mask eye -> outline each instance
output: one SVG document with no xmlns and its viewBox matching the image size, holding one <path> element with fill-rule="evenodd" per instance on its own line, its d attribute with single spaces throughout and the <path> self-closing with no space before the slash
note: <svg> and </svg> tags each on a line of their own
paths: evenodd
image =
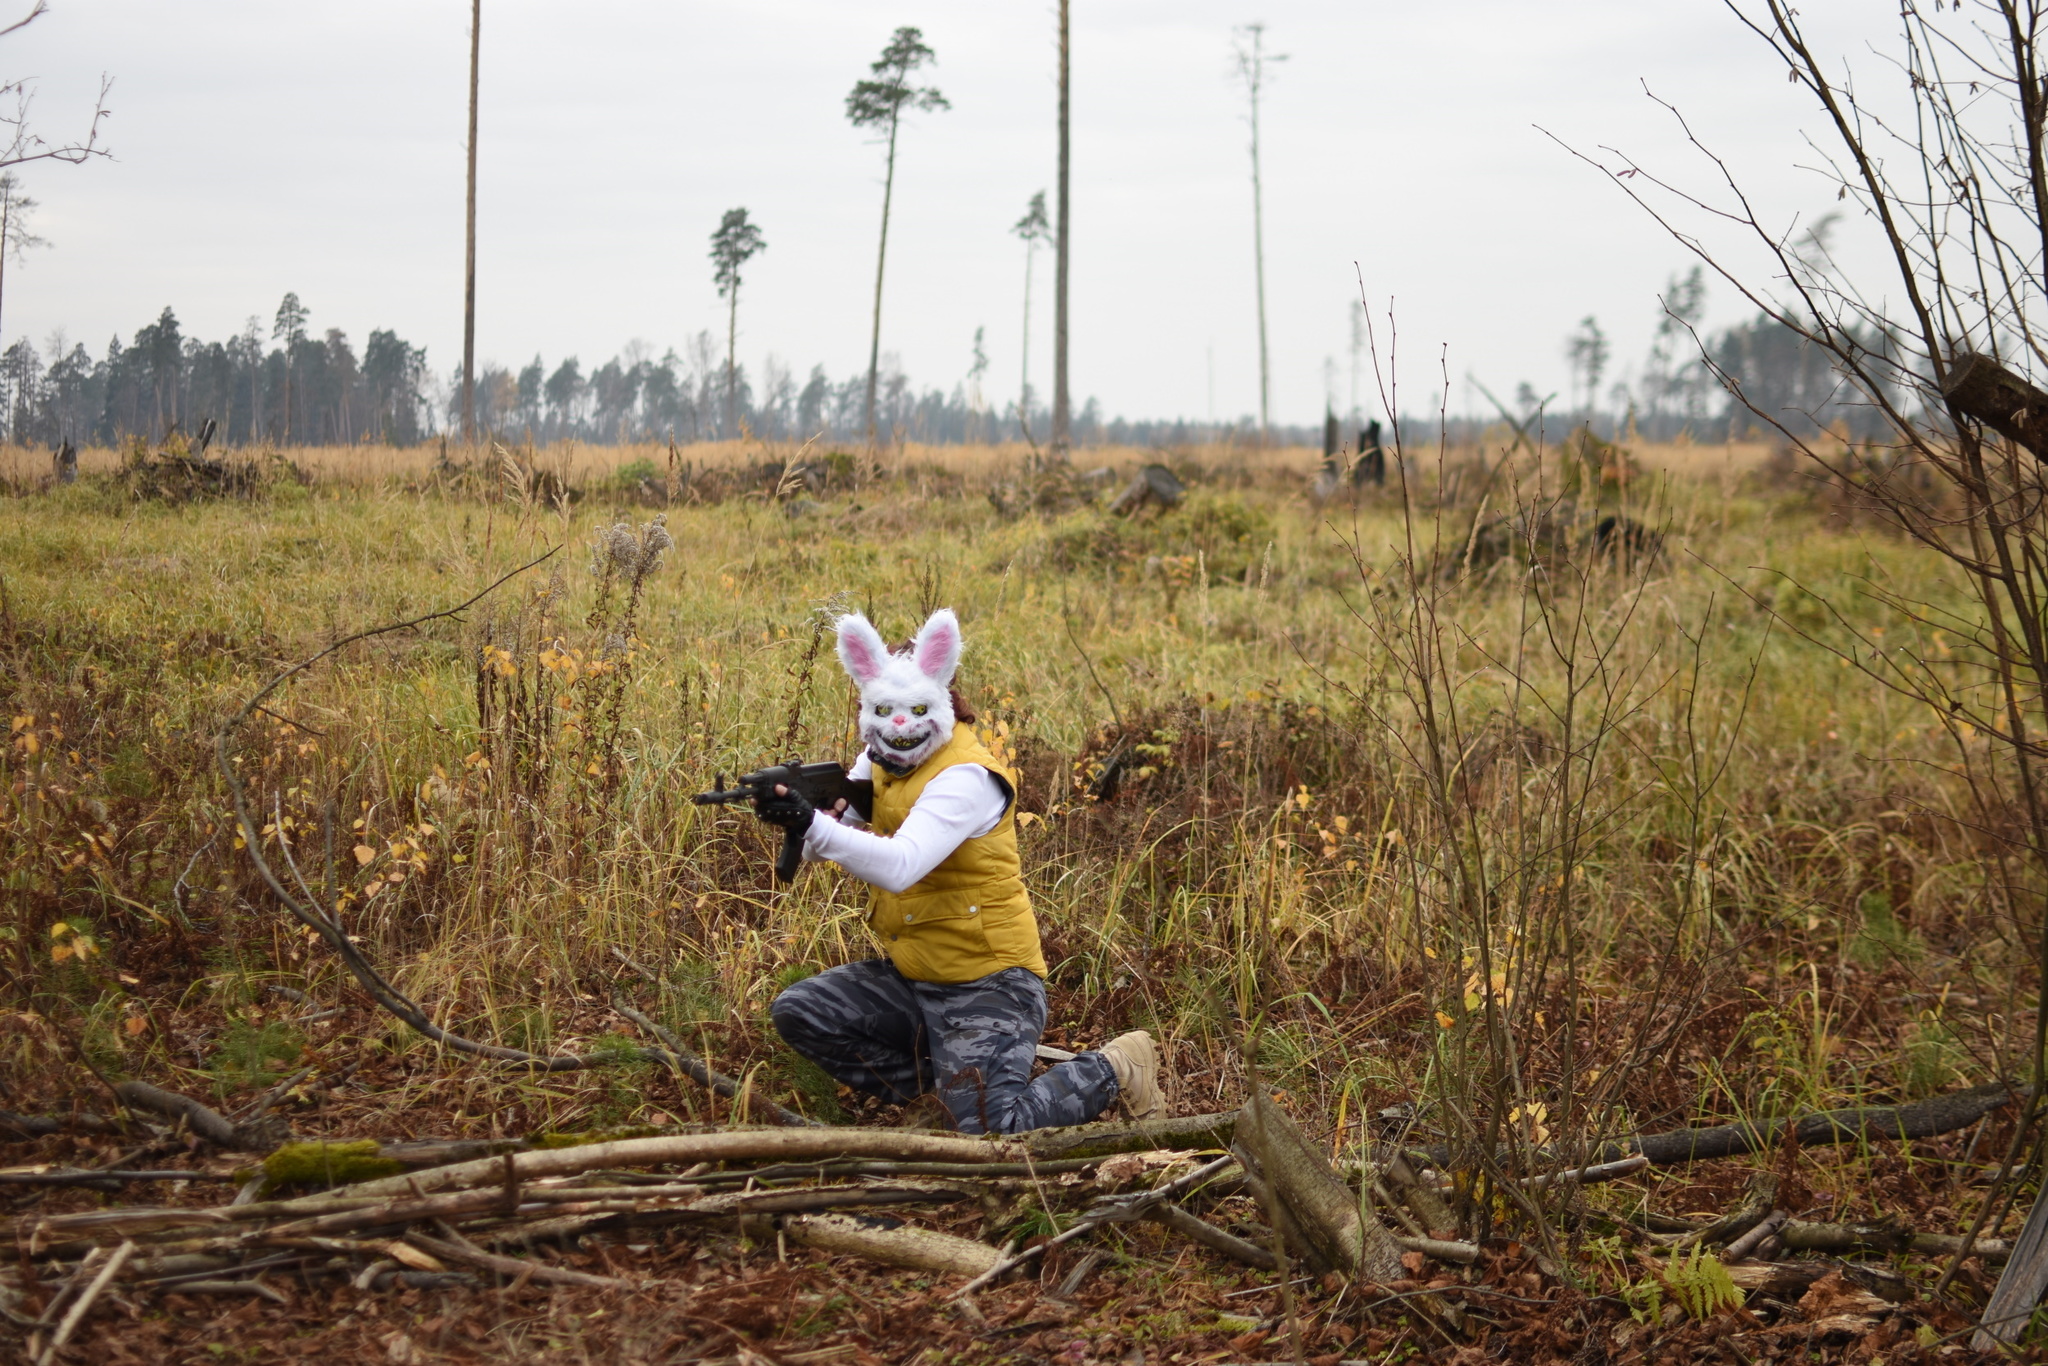
<svg viewBox="0 0 2048 1366">
<path fill-rule="evenodd" d="M 891 709 L 886 705 L 877 705 L 874 709 L 874 714 L 878 716 L 887 716 Z"/>
<path fill-rule="evenodd" d="M 927 705 L 921 704 L 911 707 L 912 715 L 920 717 L 926 715 L 929 709 Z"/>
</svg>

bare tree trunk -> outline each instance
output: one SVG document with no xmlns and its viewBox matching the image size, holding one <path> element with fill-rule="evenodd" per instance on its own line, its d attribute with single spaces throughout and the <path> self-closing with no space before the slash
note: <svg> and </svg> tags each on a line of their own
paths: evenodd
<svg viewBox="0 0 2048 1366">
<path fill-rule="evenodd" d="M 885 192 L 875 286 L 870 361 L 866 390 L 865 417 L 866 440 L 871 451 L 877 447 L 876 405 L 879 350 L 879 335 L 888 222 L 893 188 L 893 170 L 899 116 L 891 115 L 885 178 Z"/>
<path fill-rule="evenodd" d="M 10 230 L 12 197 L 11 192 L 0 197 L 0 290 L 4 290 L 4 269 Z"/>
<path fill-rule="evenodd" d="M 478 106 L 481 0 L 472 0 L 472 30 L 469 97 L 467 154 L 465 301 L 462 383 L 462 422 L 464 443 L 473 443 L 475 438 L 474 375 L 476 276 L 476 205 Z"/>
<path fill-rule="evenodd" d="M 1032 280 L 1036 240 L 1027 240 L 1027 264 L 1024 293 L 1023 336 L 1023 360 L 1021 368 L 1019 414 L 1020 423 L 1028 433 L 1029 427 L 1029 342 Z"/>
<path fill-rule="evenodd" d="M 1259 98 L 1262 73 L 1262 25 L 1252 25 L 1253 51 L 1251 60 L 1250 99 L 1252 186 L 1254 194 L 1255 267 L 1260 366 L 1259 392 L 1261 445 L 1270 441 L 1270 416 L 1269 411 L 1270 377 L 1263 261 L 1262 197 L 1259 137 Z"/>
<path fill-rule="evenodd" d="M 728 355 L 727 376 L 727 411 L 726 434 L 729 438 L 738 433 L 736 381 L 736 316 L 738 285 L 736 272 L 729 298 Z"/>
<path fill-rule="evenodd" d="M 1068 357 L 1069 314 L 1068 309 L 1070 252 L 1070 0 L 1059 0 L 1059 78 L 1055 334 L 1054 385 L 1050 447 L 1055 456 L 1064 459 L 1071 445 Z"/>
</svg>

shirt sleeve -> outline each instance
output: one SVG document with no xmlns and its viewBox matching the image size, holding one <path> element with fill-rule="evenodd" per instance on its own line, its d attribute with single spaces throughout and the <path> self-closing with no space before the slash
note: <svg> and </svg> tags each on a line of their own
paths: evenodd
<svg viewBox="0 0 2048 1366">
<path fill-rule="evenodd" d="M 873 767 L 871 756 L 864 749 L 850 767 L 847 774 L 849 781 L 872 781 Z M 836 819 L 843 825 L 852 829 L 867 829 L 869 823 L 849 801 L 848 809 Z"/>
<path fill-rule="evenodd" d="M 891 893 L 901 893 L 923 879 L 967 840 L 993 832 L 1007 808 L 1010 796 L 999 781 L 983 765 L 959 764 L 931 778 L 893 837 L 847 826 L 822 812 L 815 814 L 804 844 L 807 859 L 836 861 L 848 872 Z"/>
</svg>

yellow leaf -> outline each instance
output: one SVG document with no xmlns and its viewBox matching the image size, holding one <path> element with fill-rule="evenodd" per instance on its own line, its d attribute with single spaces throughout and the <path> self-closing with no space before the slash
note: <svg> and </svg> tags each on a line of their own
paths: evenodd
<svg viewBox="0 0 2048 1366">
<path fill-rule="evenodd" d="M 1040 817 L 1034 812 L 1019 812 L 1016 818 L 1016 824 L 1021 827 L 1026 827 L 1037 822 Z"/>
<path fill-rule="evenodd" d="M 148 1028 L 148 1019 L 138 1014 L 127 1018 L 124 1022 L 124 1027 L 127 1034 L 132 1037 L 141 1036 Z"/>
<path fill-rule="evenodd" d="M 1468 1012 L 1478 1010 L 1482 1003 L 1480 998 L 1475 992 L 1465 992 L 1463 1003 L 1465 1008 Z"/>
<path fill-rule="evenodd" d="M 352 851 L 359 866 L 367 865 L 375 859 L 377 852 L 374 848 L 365 844 L 357 844 Z"/>
<path fill-rule="evenodd" d="M 49 933 L 51 938 L 60 940 L 74 934 L 75 930 L 66 922 L 61 920 L 50 925 Z"/>
<path fill-rule="evenodd" d="M 1455 1025 L 1455 1020 L 1447 1013 L 1438 1010 L 1435 1015 L 1435 1019 L 1441 1028 L 1448 1030 Z"/>
</svg>

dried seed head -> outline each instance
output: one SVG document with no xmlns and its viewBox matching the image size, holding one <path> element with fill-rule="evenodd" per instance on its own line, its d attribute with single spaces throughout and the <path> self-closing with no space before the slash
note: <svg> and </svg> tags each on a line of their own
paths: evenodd
<svg viewBox="0 0 2048 1366">
<path fill-rule="evenodd" d="M 662 556 L 674 546 L 674 539 L 665 526 L 665 514 L 657 514 L 653 521 L 642 530 L 642 569 L 649 573 L 657 566 Z"/>
<path fill-rule="evenodd" d="M 600 576 L 616 573 L 632 574 L 640 558 L 639 543 L 628 523 L 622 521 L 599 529 L 594 533 L 591 572 Z"/>
<path fill-rule="evenodd" d="M 638 564 L 640 547 L 629 523 L 621 521 L 607 530 L 605 536 L 608 551 L 615 567 L 630 574 Z"/>
</svg>

